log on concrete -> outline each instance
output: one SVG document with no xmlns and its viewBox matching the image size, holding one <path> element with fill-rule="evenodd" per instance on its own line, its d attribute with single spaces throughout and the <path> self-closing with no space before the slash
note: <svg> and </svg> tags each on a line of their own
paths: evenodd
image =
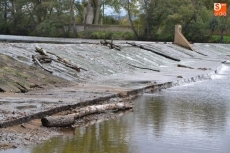
<svg viewBox="0 0 230 153">
<path fill-rule="evenodd" d="M 96 105 L 84 107 L 80 109 L 74 110 L 73 111 L 77 112 L 68 115 L 62 116 L 53 116 L 45 117 L 41 119 L 42 125 L 48 127 L 61 127 L 70 126 L 74 124 L 76 119 L 92 114 L 105 112 L 107 110 L 121 110 L 130 109 L 133 107 L 132 104 L 128 103 L 124 103 L 120 102 L 122 103 L 114 103 L 110 104 Z"/>
<path fill-rule="evenodd" d="M 73 125 L 75 122 L 74 115 L 67 115 L 63 116 L 51 116 L 45 117 L 41 119 L 42 125 L 46 127 L 65 127 Z"/>
</svg>

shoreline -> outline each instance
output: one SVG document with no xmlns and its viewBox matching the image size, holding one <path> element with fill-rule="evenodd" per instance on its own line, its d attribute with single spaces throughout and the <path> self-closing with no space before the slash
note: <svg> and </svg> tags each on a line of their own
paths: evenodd
<svg viewBox="0 0 230 153">
<path fill-rule="evenodd" d="M 147 93 L 151 92 L 152 93 L 157 92 L 163 89 L 166 89 L 177 86 L 181 86 L 195 82 L 203 81 L 207 80 L 211 80 L 211 77 L 216 74 L 217 70 L 212 72 L 201 76 L 193 77 L 189 79 L 185 79 L 179 83 L 177 82 L 169 82 L 158 84 L 151 85 L 141 88 L 128 91 L 124 94 L 120 93 L 105 97 L 101 98 L 94 99 L 89 101 L 80 103 L 70 106 L 65 106 L 44 112 L 43 112 L 12 121 L 1 123 L 1 128 L 4 132 L 3 136 L 0 138 L 6 139 L 4 144 L 0 144 L 0 151 L 3 150 L 14 149 L 23 146 L 28 146 L 33 144 L 37 144 L 56 136 L 62 136 L 69 133 L 68 131 L 72 131 L 75 128 L 89 126 L 102 121 L 113 119 L 120 117 L 126 114 L 131 112 L 133 110 L 122 111 L 115 113 L 110 113 L 106 112 L 101 114 L 92 114 L 75 121 L 75 124 L 71 127 L 44 127 L 41 125 L 40 116 L 53 115 L 57 114 L 61 115 L 71 113 L 71 109 L 76 107 L 80 108 L 89 105 L 95 104 L 108 103 L 120 101 L 127 101 L 129 102 L 137 98 L 139 94 Z M 7 136 L 4 138 L 5 134 L 7 135 L 7 132 L 10 135 L 12 140 L 7 140 Z M 220 66 L 216 69 L 220 71 Z M 36 134 L 34 134 L 34 130 L 36 130 Z M 39 137 L 39 139 L 35 138 Z"/>
<path fill-rule="evenodd" d="M 136 96 L 139 94 L 151 92 L 155 92 L 159 91 L 163 89 L 167 89 L 172 87 L 179 86 L 186 84 L 191 84 L 189 83 L 196 82 L 206 80 L 210 80 L 212 75 L 216 74 L 216 73 L 221 66 L 214 71 L 205 75 L 200 75 L 193 77 L 189 78 L 191 79 L 186 79 L 175 82 L 168 82 L 157 84 L 149 85 L 144 87 L 131 90 L 122 92 L 116 94 L 108 95 L 110 96 L 101 97 L 90 100 L 83 101 L 76 104 L 70 105 L 65 105 L 58 107 L 45 111 L 33 114 L 34 115 L 31 115 L 19 118 L 14 120 L 3 122 L 0 123 L 0 128 L 4 128 L 12 126 L 17 125 L 28 122 L 34 119 L 40 119 L 48 115 L 52 115 L 65 111 L 69 110 L 74 109 L 77 107 L 83 107 L 91 105 L 99 104 L 109 100 L 112 98 L 128 98 L 131 96 Z"/>
</svg>

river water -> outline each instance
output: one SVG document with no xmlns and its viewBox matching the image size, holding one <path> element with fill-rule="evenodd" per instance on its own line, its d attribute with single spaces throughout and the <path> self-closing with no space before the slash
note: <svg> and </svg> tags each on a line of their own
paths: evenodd
<svg viewBox="0 0 230 153">
<path fill-rule="evenodd" d="M 134 102 L 134 111 L 116 119 L 106 121 L 86 127 L 76 128 L 73 133 L 66 136 L 51 139 L 41 144 L 35 145 L 28 148 L 23 148 L 5 151 L 6 152 L 27 152 L 38 153 L 42 152 L 47 153 L 71 153 L 75 152 L 84 153 L 148 153 L 152 152 L 157 153 L 230 153 L 230 76 L 230 67 L 224 65 L 217 75 L 212 76 L 212 80 L 203 81 L 181 86 L 175 87 L 151 94 L 147 93 L 138 97 Z"/>
</svg>

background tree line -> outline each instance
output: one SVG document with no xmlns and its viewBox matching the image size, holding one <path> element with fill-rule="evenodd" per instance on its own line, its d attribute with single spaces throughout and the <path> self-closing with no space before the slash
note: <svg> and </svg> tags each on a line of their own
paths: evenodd
<svg viewBox="0 0 230 153">
<path fill-rule="evenodd" d="M 219 42 L 223 42 L 226 35 L 230 35 L 230 0 L 224 0 L 228 5 L 228 16 L 215 17 L 213 14 L 213 8 L 214 2 L 218 2 L 218 0 L 148 0 L 0 0 L 0 34 L 25 35 L 60 37 L 81 37 L 77 31 L 77 27 L 76 24 L 108 24 L 127 25 L 132 28 L 135 39 L 144 40 L 173 41 L 174 32 L 174 24 L 181 24 L 183 28 L 183 34 L 190 40 L 196 42 L 207 42 L 214 38 L 214 41 Z M 121 10 L 125 10 L 126 14 L 123 18 L 115 18 L 110 16 L 103 10 L 107 7 L 111 7 L 119 14 Z"/>
</svg>

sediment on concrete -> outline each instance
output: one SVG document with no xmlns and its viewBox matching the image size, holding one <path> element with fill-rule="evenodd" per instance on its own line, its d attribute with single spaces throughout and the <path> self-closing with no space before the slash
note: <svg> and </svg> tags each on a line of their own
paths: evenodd
<svg viewBox="0 0 230 153">
<path fill-rule="evenodd" d="M 37 119 L 42 118 L 49 115 L 53 115 L 60 112 L 73 109 L 77 107 L 83 107 L 85 106 L 98 104 L 109 100 L 112 98 L 117 98 L 115 97 L 123 98 L 127 98 L 127 97 L 136 95 L 148 92 L 155 92 L 165 89 L 190 83 L 205 80 L 209 80 L 213 74 L 216 74 L 218 70 L 218 67 L 215 71 L 206 75 L 199 75 L 195 77 L 189 78 L 191 79 L 186 79 L 176 82 L 167 82 L 158 84 L 154 84 L 140 88 L 131 90 L 129 91 L 119 93 L 110 95 L 109 96 L 101 97 L 90 100 L 83 101 L 76 104 L 70 105 L 65 105 L 53 108 L 53 109 L 48 110 L 40 112 L 30 115 L 26 116 L 16 119 L 0 123 L 0 128 L 5 128 L 11 126 L 20 124 L 28 122 L 34 119 Z"/>
</svg>

